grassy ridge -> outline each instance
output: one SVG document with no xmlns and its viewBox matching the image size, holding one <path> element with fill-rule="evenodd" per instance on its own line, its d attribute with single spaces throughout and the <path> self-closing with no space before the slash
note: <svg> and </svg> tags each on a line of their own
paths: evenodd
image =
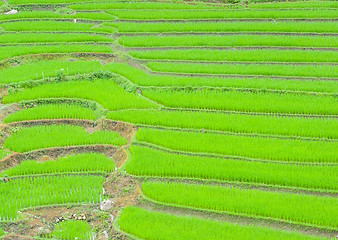
<svg viewBox="0 0 338 240">
<path fill-rule="evenodd" d="M 276 93 L 256 91 L 243 91 L 229 90 L 225 91 L 219 90 L 194 89 L 190 90 L 168 89 L 146 89 L 142 91 L 144 96 L 168 107 L 187 108 L 203 109 L 226 110 L 237 111 L 281 113 L 304 114 L 315 114 L 334 115 L 338 114 L 338 109 L 334 107 L 337 103 L 337 98 L 335 95 L 331 96 L 315 95 L 286 93 Z"/>
<path fill-rule="evenodd" d="M 30 100 L 50 98 L 72 98 L 85 99 L 97 102 L 106 108 L 112 110 L 134 108 L 150 108 L 156 106 L 154 103 L 149 102 L 149 101 L 134 94 L 126 92 L 123 88 L 116 84 L 113 79 L 107 80 L 100 79 L 91 81 L 90 80 L 76 81 L 62 82 L 42 85 L 31 88 L 24 89 L 23 91 L 11 94 L 3 98 L 3 102 L 6 103 L 18 102 L 22 100 Z"/>
<path fill-rule="evenodd" d="M 150 62 L 146 64 L 152 71 L 182 73 L 205 74 L 246 75 L 282 76 L 301 77 L 325 77 L 338 78 L 338 69 L 336 65 L 294 65 L 272 64 L 242 64 L 238 63 L 234 64 L 228 64 L 210 63 L 206 64 L 196 63 L 188 63 L 154 62 Z"/>
<path fill-rule="evenodd" d="M 320 51 L 288 50 L 266 49 L 259 50 L 241 49 L 229 50 L 197 49 L 189 49 L 185 50 L 179 49 L 171 49 L 169 50 L 160 50 L 138 51 L 130 51 L 129 54 L 134 57 L 141 59 L 167 59 L 172 60 L 213 61 L 220 61 L 224 62 L 233 61 L 268 62 L 338 62 L 338 53 L 335 51 Z"/>
<path fill-rule="evenodd" d="M 16 132 L 12 135 L 7 138 L 4 144 L 4 148 L 7 148 L 17 152 L 25 152 L 38 149 L 54 147 L 64 147 L 78 145 L 93 145 L 97 144 L 116 145 L 123 145 L 127 143 L 127 140 L 121 137 L 117 132 L 109 131 L 97 131 L 91 134 L 86 132 L 84 128 L 79 126 L 63 125 L 46 125 L 42 126 L 39 126 L 24 128 Z"/>
<path fill-rule="evenodd" d="M 83 119 L 96 120 L 97 118 L 94 111 L 88 108 L 75 105 L 47 104 L 49 105 L 43 105 L 32 108 L 24 109 L 20 111 L 14 113 L 5 118 L 3 122 L 7 123 L 30 120 L 47 119 Z"/>
<path fill-rule="evenodd" d="M 72 33 L 66 34 L 44 33 L 17 33 L 13 34 L 6 34 L 0 35 L 0 40 L 3 44 L 10 43 L 10 44 L 15 43 L 31 43 L 54 42 L 64 42 L 68 43 L 77 42 L 113 42 L 114 40 L 115 39 L 104 36 L 99 35 L 81 34 L 74 34 Z"/>
<path fill-rule="evenodd" d="M 128 47 L 166 47 L 173 46 L 171 47 L 200 46 L 206 46 L 210 47 L 213 46 L 224 47 L 247 46 L 273 46 L 296 47 L 328 47 L 337 48 L 338 44 L 335 37 L 331 36 L 305 36 L 285 35 L 281 36 L 275 35 L 252 35 L 248 34 L 224 35 L 189 35 L 187 34 L 183 36 L 160 36 L 156 35 L 140 36 L 124 36 L 119 38 L 119 44 Z"/>
<path fill-rule="evenodd" d="M 132 145 L 130 150 L 132 154 L 131 158 L 126 165 L 126 169 L 129 174 L 141 176 L 166 177 L 196 178 L 201 179 L 242 182 L 275 185 L 290 187 L 295 187 L 326 190 L 338 190 L 337 184 L 338 180 L 337 174 L 338 166 L 332 166 L 303 165 L 289 164 L 267 163 L 259 162 L 241 161 L 229 158 L 194 156 L 186 154 L 178 154 L 171 152 L 167 152 L 142 146 Z"/>
<path fill-rule="evenodd" d="M 265 11 L 249 10 L 202 10 L 204 11 L 196 10 L 186 10 L 182 11 L 172 10 L 164 10 L 160 11 L 156 10 L 134 10 L 130 11 L 126 10 L 114 10 L 106 11 L 110 14 L 116 16 L 121 19 L 139 19 L 146 20 L 171 19 L 175 20 L 180 19 L 233 19 L 231 18 L 248 19 L 260 18 L 265 19 L 295 19 L 330 18 L 336 18 L 336 11 L 333 9 L 316 9 L 309 11 L 305 9 L 289 9 L 281 11 L 278 9 L 274 10 L 274 9 Z"/>
<path fill-rule="evenodd" d="M 222 211 L 256 216 L 269 217 L 277 219 L 283 219 L 289 221 L 314 225 L 324 227 L 337 228 L 338 224 L 335 214 L 338 210 L 337 208 L 338 204 L 337 199 L 333 197 L 322 197 L 310 195 L 284 193 L 282 192 L 270 192 L 259 190 L 253 190 L 223 187 L 219 186 L 183 184 L 179 183 L 145 182 L 142 186 L 143 193 L 149 198 L 164 203 L 173 204 L 184 207 L 190 207 L 208 210 Z"/>
<path fill-rule="evenodd" d="M 288 139 L 268 138 L 256 136 L 232 135 L 227 135 L 198 132 L 191 132 L 164 130 L 160 130 L 148 128 L 140 128 L 136 136 L 138 141 L 151 143 L 175 150 L 179 150 L 193 152 L 203 152 L 228 155 L 229 156 L 239 156 L 258 159 L 266 159 L 278 161 L 318 162 L 337 162 L 338 146 L 338 142 L 310 141 Z"/>
<path fill-rule="evenodd" d="M 155 240 L 159 239 L 166 240 L 184 240 L 188 239 L 193 240 L 201 240 L 199 239 L 209 240 L 230 239 L 234 240 L 257 239 L 282 240 L 314 240 L 325 239 L 293 232 L 289 232 L 251 225 L 243 225 L 217 221 L 189 216 L 181 216 L 151 211 L 135 207 L 126 207 L 123 211 L 119 221 L 120 228 L 124 231 L 128 233 L 144 239 Z"/>
<path fill-rule="evenodd" d="M 72 155 L 64 157 L 59 158 L 55 160 L 50 160 L 43 162 L 39 162 L 32 160 L 27 160 L 12 168 L 6 170 L 1 173 L 2 176 L 6 175 L 9 176 L 22 176 L 26 175 L 47 174 L 79 173 L 83 173 L 87 172 L 94 173 L 108 173 L 114 171 L 115 167 L 115 162 L 108 158 L 104 154 L 94 153 L 84 153 L 82 154 Z"/>
<path fill-rule="evenodd" d="M 110 112 L 106 115 L 109 119 L 122 121 L 137 124 L 156 126 L 160 126 L 197 129 L 216 130 L 236 132 L 271 134 L 312 137 L 331 138 L 338 138 L 338 133 L 331 129 L 338 129 L 338 120 L 334 119 L 320 118 L 284 117 L 272 116 L 239 114 L 195 111 L 179 111 L 157 110 L 125 110 L 121 111 Z"/>
<path fill-rule="evenodd" d="M 57 53 L 75 53 L 79 52 L 84 53 L 108 53 L 112 54 L 112 50 L 110 46 L 102 45 L 79 44 L 59 44 L 55 45 L 35 45 L 27 46 L 29 45 L 15 46 L 11 46 L 1 47 L 0 60 L 2 60 L 13 57 L 24 55 L 36 54 Z"/>
<path fill-rule="evenodd" d="M 99 202 L 102 197 L 102 185 L 105 180 L 105 178 L 101 176 L 59 176 L 55 177 L 27 178 L 12 179 L 7 183 L 0 182 L 0 198 L 1 202 L 0 211 L 0 221 L 13 221 L 17 219 L 17 211 L 21 209 L 32 207 L 61 204 L 95 203 Z"/>
<path fill-rule="evenodd" d="M 49 239 L 93 239 L 95 235 L 90 226 L 87 222 L 83 221 L 69 220 L 67 221 L 61 222 L 56 225 L 54 229 L 50 234 L 46 234 L 46 238 Z"/>
<path fill-rule="evenodd" d="M 160 33 L 165 32 L 296 32 L 335 33 L 337 32 L 338 24 L 335 22 L 326 22 L 322 21 L 310 22 L 286 21 L 274 22 L 276 21 L 268 21 L 241 22 L 232 21 L 230 22 L 183 22 L 185 23 L 177 22 L 162 22 L 158 23 L 136 22 L 121 22 L 105 23 L 104 25 L 117 28 L 119 32 L 156 32 Z"/>
</svg>

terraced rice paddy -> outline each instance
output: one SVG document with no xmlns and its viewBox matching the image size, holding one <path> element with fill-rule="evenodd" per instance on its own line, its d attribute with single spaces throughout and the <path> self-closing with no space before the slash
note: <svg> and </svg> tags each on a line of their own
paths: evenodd
<svg viewBox="0 0 338 240">
<path fill-rule="evenodd" d="M 97 0 L 88 2 L 79 0 L 0 0 L 0 239 L 80 239 L 219 240 L 223 239 L 314 240 L 335 239 L 338 235 L 338 164 L 338 37 L 338 2 L 326 0 L 286 1 L 255 0 L 137 1 Z M 11 10 L 18 10 L 13 14 L 7 14 Z"/>
</svg>

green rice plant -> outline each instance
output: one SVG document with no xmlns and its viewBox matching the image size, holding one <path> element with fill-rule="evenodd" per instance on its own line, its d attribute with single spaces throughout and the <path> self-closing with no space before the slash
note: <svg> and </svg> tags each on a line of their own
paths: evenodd
<svg viewBox="0 0 338 240">
<path fill-rule="evenodd" d="M 70 5 L 69 8 L 75 10 L 87 10 L 91 11 L 96 10 L 122 9 L 132 9 L 130 10 L 139 9 L 152 9 L 161 10 L 168 9 L 175 10 L 198 9 L 206 9 L 223 8 L 218 6 L 220 5 L 205 4 L 197 2 L 194 4 L 190 4 L 167 2 L 132 2 L 128 1 L 122 2 L 112 2 L 100 2 L 76 4 Z"/>
<path fill-rule="evenodd" d="M 260 64 L 254 63 L 250 64 L 240 63 L 185 63 L 160 62 L 148 62 L 147 65 L 150 69 L 154 71 L 167 72 L 186 73 L 201 74 L 214 74 L 237 75 L 256 75 L 271 76 L 313 77 L 327 77 L 338 78 L 338 70 L 337 65 L 319 65 L 315 64 L 311 65 L 276 64 Z"/>
<path fill-rule="evenodd" d="M 210 77 L 187 77 L 181 76 L 159 75 L 150 74 L 138 68 L 131 66 L 126 63 L 119 63 L 115 62 L 104 66 L 105 70 L 113 72 L 123 76 L 138 85 L 143 86 L 196 86 L 230 87 L 239 88 L 247 88 L 270 89 L 302 91 L 321 92 L 330 92 L 334 93 L 338 92 L 338 81 L 324 81 L 326 80 L 317 81 L 313 79 L 306 80 L 306 79 L 300 81 L 296 79 L 276 79 L 265 77 L 242 78 Z"/>
<path fill-rule="evenodd" d="M 303 224 L 308 224 L 312 226 L 332 228 L 334 229 L 338 227 L 338 221 L 335 214 L 338 210 L 338 202 L 337 198 L 325 196 L 318 196 L 301 194 L 245 189 L 207 185 L 155 182 L 145 182 L 142 186 L 143 192 L 147 197 L 156 201 L 177 206 L 194 208 L 206 210 L 259 217 L 270 218 Z"/>
<path fill-rule="evenodd" d="M 10 152 L 6 151 L 7 150 L 0 149 L 0 160 L 8 156 L 9 154 L 10 156 Z"/>
<path fill-rule="evenodd" d="M 115 20 L 116 17 L 113 16 L 107 13 L 101 12 L 81 12 L 69 14 L 63 14 L 55 12 L 41 11 L 33 11 L 29 12 L 21 11 L 19 13 L 10 15 L 0 15 L 0 21 L 9 21 L 19 19 L 26 19 L 24 20 L 33 19 L 81 19 L 102 20 Z"/>
<path fill-rule="evenodd" d="M 338 115 L 338 110 L 336 107 L 338 99 L 336 95 L 325 96 L 325 95 L 318 95 L 287 93 L 277 93 L 261 91 L 218 90 L 198 89 L 187 90 L 173 89 L 144 89 L 142 92 L 144 96 L 168 107 L 184 108 L 203 109 L 256 112 L 278 113 L 305 114 Z"/>
<path fill-rule="evenodd" d="M 237 32 L 315 32 L 319 33 L 324 32 L 333 33 L 337 32 L 338 24 L 335 22 L 320 21 L 312 22 L 286 21 L 249 21 L 245 22 L 241 21 L 219 22 L 213 22 L 159 22 L 155 23 L 141 22 L 113 22 L 103 24 L 106 26 L 117 28 L 119 32 L 156 32 L 160 33 L 165 32 Z"/>
<path fill-rule="evenodd" d="M 319 8 L 338 8 L 338 6 L 337 2 L 333 1 L 320 1 L 314 0 L 312 1 L 299 1 L 273 2 L 266 2 L 261 4 L 253 3 L 247 6 L 251 9 L 278 9 L 303 8 L 307 9 L 314 8 L 318 9 Z"/>
<path fill-rule="evenodd" d="M 285 231 L 253 225 L 245 225 L 232 223 L 223 221 L 219 221 L 191 216 L 182 216 L 155 211 L 151 211 L 137 207 L 128 207 L 123 210 L 121 217 L 118 222 L 121 229 L 122 230 L 139 238 L 153 240 L 174 240 L 201 240 L 199 239 L 209 240 L 230 239 L 235 240 L 258 239 L 281 240 L 315 240 L 326 239 L 324 238 L 302 234 L 294 231 L 292 232 Z"/>
<path fill-rule="evenodd" d="M 97 118 L 94 111 L 92 109 L 76 105 L 49 104 L 41 105 L 33 108 L 29 108 L 18 111 L 8 116 L 4 120 L 4 122 L 7 123 L 23 121 L 31 120 L 46 119 L 83 119 L 96 120 Z"/>
<path fill-rule="evenodd" d="M 202 61 L 220 61 L 225 62 L 238 61 L 261 62 L 331 62 L 333 63 L 338 61 L 338 53 L 335 51 L 293 50 L 271 49 L 229 49 L 225 50 L 205 49 L 188 49 L 184 50 L 180 49 L 171 49 L 167 50 L 130 51 L 129 54 L 135 58 L 144 59 L 181 60 Z"/>
<path fill-rule="evenodd" d="M 81 3 L 84 1 L 80 0 L 30 0 L 29 3 L 25 0 L 8 0 L 9 4 L 17 5 L 24 4 L 24 5 L 29 4 L 62 4 L 77 3 Z M 96 0 L 96 2 L 107 2 L 107 0 Z M 122 0 L 109 0 L 109 2 L 120 1 Z M 125 1 L 127 0 L 123 0 L 121 1 Z"/>
<path fill-rule="evenodd" d="M 135 36 L 123 36 L 119 38 L 119 44 L 128 47 L 168 47 L 202 46 L 234 47 L 237 46 L 270 46 L 293 47 L 326 47 L 337 48 L 338 44 L 335 36 L 324 36 L 316 35 L 312 36 L 292 35 L 279 35 L 247 34 L 241 33 L 243 34 L 215 35 L 195 35 L 191 34 L 179 35 L 157 35 Z"/>
<path fill-rule="evenodd" d="M 310 165 L 286 164 L 241 160 L 230 158 L 192 155 L 187 153 L 178 153 L 167 150 L 167 151 L 160 150 L 145 146 L 132 145 L 130 150 L 132 154 L 130 159 L 126 165 L 126 170 L 129 174 L 141 176 L 162 177 L 187 178 L 233 182 L 264 184 L 281 186 L 334 191 L 338 190 L 337 184 L 338 178 L 336 173 L 338 169 L 336 165 L 329 166 L 325 165 Z"/>
<path fill-rule="evenodd" d="M 64 75 L 74 75 L 79 73 L 83 74 L 102 70 L 102 67 L 99 61 L 70 61 L 52 60 L 49 61 L 42 61 L 30 62 L 26 64 L 20 64 L 20 65 L 3 69 L 0 69 L 0 83 L 7 84 L 12 83 L 23 82 L 33 80 L 44 79 L 50 77 L 54 77 L 62 73 Z M 14 51 L 14 47 L 9 49 Z"/>
<path fill-rule="evenodd" d="M 87 222 L 83 221 L 69 220 L 67 221 L 58 223 L 54 228 L 54 229 L 51 233 L 47 235 L 50 239 L 71 240 L 75 239 L 84 240 L 94 239 L 94 234 L 90 226 Z"/>
<path fill-rule="evenodd" d="M 88 80 L 78 81 L 70 81 L 47 84 L 25 89 L 21 91 L 10 94 L 3 98 L 3 102 L 6 103 L 18 102 L 22 100 L 29 100 L 53 98 L 69 98 L 84 99 L 94 101 L 100 104 L 105 108 L 111 110 L 134 108 L 149 108 L 157 106 L 146 99 L 132 93 L 127 92 L 121 87 L 114 82 L 114 79 L 98 79 L 92 81 Z"/>
<path fill-rule="evenodd" d="M 22 21 L 6 22 L 0 23 L 0 27 L 4 28 L 7 31 L 22 32 L 41 31 L 56 32 L 60 31 L 65 32 L 87 32 L 112 33 L 116 31 L 115 29 L 110 27 L 104 26 L 97 26 L 93 23 L 74 23 L 70 21 L 62 21 L 42 20 L 37 21 Z"/>
<path fill-rule="evenodd" d="M 50 176 L 48 177 L 37 177 L 10 179 L 10 182 L 0 182 L 0 199 L 1 203 L 0 210 L 0 221 L 13 221 L 17 219 L 17 211 L 27 208 L 43 206 L 49 206 L 59 204 L 78 204 L 82 203 L 91 204 L 96 204 L 103 200 L 102 189 L 102 185 L 106 179 L 102 176 Z"/>
<path fill-rule="evenodd" d="M 127 110 L 110 112 L 106 115 L 110 119 L 118 121 L 128 122 L 133 124 L 142 125 L 160 126 L 180 128 L 226 131 L 240 133 L 250 133 L 271 134 L 291 136 L 316 137 L 321 138 L 338 139 L 338 132 L 331 129 L 338 129 L 338 120 L 331 118 L 318 118 L 296 117 L 269 115 L 256 115 L 233 113 L 198 111 L 166 110 L 156 110 L 151 109 L 147 110 Z"/>
<path fill-rule="evenodd" d="M 338 142 L 316 141 L 310 141 L 298 139 L 276 138 L 255 135 L 225 134 L 219 134 L 204 132 L 193 132 L 166 130 L 162 130 L 147 128 L 140 128 L 136 135 L 138 141 L 162 146 L 169 149 L 185 151 L 216 154 L 220 154 L 228 156 L 236 156 L 240 158 L 248 158 L 278 161 L 308 162 L 337 163 Z"/>
<path fill-rule="evenodd" d="M 1 174 L 3 176 L 22 176 L 26 175 L 49 174 L 54 174 L 77 173 L 101 173 L 103 174 L 112 172 L 115 168 L 115 162 L 108 158 L 104 154 L 94 153 L 84 153 L 82 154 L 72 155 L 64 157 L 61 157 L 55 160 L 50 160 L 43 162 L 39 162 L 32 160 L 27 160 L 22 162 L 18 165 L 12 168 L 4 170 Z"/>
<path fill-rule="evenodd" d="M 50 54 L 62 53 L 66 54 L 79 52 L 84 53 L 112 53 L 111 47 L 107 45 L 101 45 L 81 44 L 58 44 L 54 45 L 30 45 L 11 46 L 1 47 L 0 60 L 2 60 L 18 56 L 34 54 L 39 54 L 52 53 Z"/>
<path fill-rule="evenodd" d="M 174 20 L 183 19 L 254 19 L 258 18 L 263 19 L 311 19 L 323 18 L 328 19 L 336 18 L 336 9 L 314 9 L 310 11 L 306 9 L 289 9 L 281 11 L 278 9 L 274 9 L 262 11 L 257 11 L 256 9 L 248 10 L 202 10 L 186 10 L 182 11 L 176 10 L 160 10 L 155 9 L 151 10 L 146 10 L 142 9 L 138 10 L 125 10 L 118 9 L 114 10 L 107 11 L 108 13 L 117 17 L 120 19 L 132 19 L 149 20 L 170 19 Z"/>
<path fill-rule="evenodd" d="M 42 125 L 22 129 L 14 133 L 5 140 L 4 147 L 17 152 L 25 152 L 38 149 L 57 147 L 63 147 L 79 145 L 93 145 L 97 144 L 112 145 L 118 145 L 118 146 L 127 144 L 127 140 L 121 137 L 117 132 L 101 130 L 91 133 L 86 132 L 84 128 L 79 126 L 71 125 Z"/>
<path fill-rule="evenodd" d="M 4 44 L 11 43 L 9 44 L 18 43 L 42 43 L 47 42 L 51 43 L 62 42 L 70 43 L 77 42 L 113 42 L 114 40 L 115 39 L 109 37 L 100 35 L 82 34 L 75 34 L 71 33 L 67 34 L 47 33 L 16 33 L 12 34 L 9 33 L 0 35 L 0 41 Z"/>
</svg>

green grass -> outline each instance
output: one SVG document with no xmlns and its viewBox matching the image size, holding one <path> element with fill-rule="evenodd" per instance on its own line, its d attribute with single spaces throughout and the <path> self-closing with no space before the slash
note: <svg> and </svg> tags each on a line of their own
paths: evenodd
<svg viewBox="0 0 338 240">
<path fill-rule="evenodd" d="M 256 9 L 248 10 L 186 10 L 182 11 L 172 10 L 143 10 L 111 10 L 106 12 L 117 17 L 121 19 L 139 19 L 146 20 L 171 19 L 175 20 L 180 19 L 230 19 L 234 18 L 243 19 L 253 19 L 257 18 L 268 19 L 299 19 L 326 18 L 330 19 L 336 17 L 336 10 L 332 9 L 316 9 L 309 11 L 306 9 L 291 9 L 280 11 L 279 9 L 273 10 L 275 9 L 264 11 L 257 11 Z"/>
<path fill-rule="evenodd" d="M 102 66 L 99 61 L 70 61 L 52 60 L 47 61 L 39 61 L 31 62 L 24 64 L 20 64 L 20 65 L 3 69 L 0 69 L 0 83 L 8 84 L 11 83 L 23 82 L 32 80 L 36 80 L 50 77 L 54 77 L 62 73 L 65 75 L 74 75 L 79 73 L 83 74 L 98 71 L 102 69 Z M 9 49 L 14 51 L 14 47 Z M 29 51 L 28 47 L 26 51 Z"/>
<path fill-rule="evenodd" d="M 335 214 L 338 210 L 338 202 L 336 198 L 332 197 L 323 197 L 311 195 L 255 190 L 242 189 L 217 186 L 175 183 L 147 182 L 142 185 L 143 192 L 147 197 L 159 202 L 168 204 L 172 204 L 183 207 L 190 207 L 194 208 L 254 216 L 284 220 L 321 227 L 338 228 L 338 222 Z"/>
<path fill-rule="evenodd" d="M 63 147 L 81 145 L 94 145 L 98 144 L 109 145 L 116 145 L 118 146 L 127 144 L 127 139 L 121 137 L 117 132 L 109 131 L 105 131 L 101 130 L 91 133 L 86 132 L 84 128 L 79 126 L 65 125 L 44 125 L 42 126 L 36 126 L 27 128 L 23 128 L 9 136 L 6 140 L 4 144 L 4 148 L 10 149 L 16 152 L 25 152 L 33 150 L 46 148 L 57 147 Z"/>
<path fill-rule="evenodd" d="M 185 50 L 179 49 L 171 49 L 169 50 L 159 50 L 137 51 L 130 51 L 129 54 L 135 58 L 144 59 L 180 60 L 203 61 L 220 61 L 225 62 L 238 61 L 261 62 L 338 62 L 338 53 L 335 51 L 293 50 L 269 49 L 254 50 L 250 49 L 231 49 L 227 50 L 201 49 L 189 49 Z"/>
<path fill-rule="evenodd" d="M 162 177 L 168 178 L 173 177 L 186 178 L 232 182 L 264 184 L 312 189 L 327 190 L 338 191 L 337 183 L 338 178 L 336 173 L 338 169 L 338 166 L 312 165 L 284 164 L 249 161 L 244 161 L 228 158 L 201 156 L 197 156 L 186 154 L 179 154 L 168 151 L 157 150 L 150 147 L 132 145 L 130 150 L 132 154 L 130 159 L 126 165 L 126 170 L 129 174 L 141 176 Z"/>
<path fill-rule="evenodd" d="M 109 71 L 114 72 L 123 76 L 135 83 L 141 86 L 194 86 L 204 86 L 223 87 L 246 88 L 271 89 L 286 90 L 324 92 L 331 92 L 335 93 L 338 92 L 338 81 L 323 81 L 325 80 L 317 81 L 312 79 L 310 80 L 282 79 L 272 79 L 267 77 L 245 78 L 236 78 L 204 77 L 187 77 L 164 75 L 159 75 L 149 74 L 142 70 L 131 66 L 126 63 L 112 63 L 106 65 L 104 68 Z"/>
<path fill-rule="evenodd" d="M 100 35 L 80 34 L 75 34 L 71 33 L 67 34 L 45 33 L 15 33 L 13 34 L 6 34 L 0 35 L 0 40 L 3 44 L 10 43 L 10 44 L 17 43 L 42 43 L 47 42 L 51 43 L 62 42 L 68 43 L 79 42 L 112 42 L 115 40 L 112 38 L 108 38 L 110 37 Z"/>
<path fill-rule="evenodd" d="M 192 216 L 182 216 L 147 210 L 137 207 L 126 207 L 123 211 L 119 221 L 120 228 L 124 231 L 128 233 L 143 239 L 156 240 L 160 239 L 163 240 L 187 240 L 201 240 L 199 239 L 210 240 L 228 239 L 237 240 L 258 239 L 281 240 L 303 240 L 307 239 L 312 240 L 319 240 L 324 238 L 302 234 L 301 233 L 278 230 L 270 228 L 265 228 L 255 225 L 244 225 L 218 221 L 203 218 L 199 218 Z"/>
<path fill-rule="evenodd" d="M 84 153 L 82 154 L 72 155 L 64 157 L 61 157 L 55 160 L 48 160 L 44 162 L 38 162 L 34 160 L 27 160 L 22 162 L 18 165 L 12 168 L 6 170 L 1 173 L 2 176 L 6 175 L 9 176 L 22 176 L 26 175 L 47 174 L 54 174 L 77 173 L 109 173 L 114 171 L 115 167 L 114 161 L 108 158 L 104 154 L 94 153 Z"/>
<path fill-rule="evenodd" d="M 94 238 L 94 234 L 88 222 L 84 221 L 69 220 L 67 221 L 61 222 L 56 225 L 51 233 L 46 236 L 50 239 L 64 239 L 66 240 L 71 239 L 92 239 Z"/>
<path fill-rule="evenodd" d="M 111 47 L 107 45 L 101 45 L 79 44 L 64 44 L 60 43 L 55 45 L 31 45 L 11 46 L 1 47 L 2 50 L 0 54 L 0 61 L 5 59 L 24 55 L 39 54 L 48 54 L 67 53 L 65 54 L 72 53 L 106 53 L 113 54 Z"/>
<path fill-rule="evenodd" d="M 128 47 L 165 47 L 174 46 L 178 47 L 191 46 L 213 46 L 224 47 L 247 46 L 271 46 L 294 47 L 326 47 L 337 48 L 338 44 L 335 37 L 331 36 L 307 36 L 285 35 L 255 35 L 251 34 L 221 35 L 189 35 L 187 34 L 183 36 L 177 36 L 173 35 L 169 36 L 150 35 L 146 36 L 123 36 L 119 38 L 119 44 Z"/>
<path fill-rule="evenodd" d="M 0 181 L 0 198 L 1 202 L 0 211 L 0 221 L 13 221 L 17 219 L 17 211 L 22 209 L 41 206 L 49 206 L 59 204 L 74 204 L 85 203 L 89 204 L 98 203 L 102 198 L 102 185 L 105 180 L 105 178 L 101 176 L 57 176 L 55 177 L 21 178 L 13 179 L 6 183 Z"/>
<path fill-rule="evenodd" d="M 97 118 L 94 111 L 88 108 L 76 105 L 49 104 L 45 104 L 47 105 L 42 105 L 31 108 L 24 109 L 16 112 L 10 115 L 4 119 L 4 122 L 7 123 L 23 121 L 31 120 L 48 119 L 81 119 L 96 120 Z"/>
<path fill-rule="evenodd" d="M 312 141 L 293 139 L 280 139 L 254 135 L 250 136 L 242 135 L 227 135 L 210 133 L 177 131 L 167 130 L 160 130 L 148 128 L 140 128 L 136 135 L 137 141 L 146 142 L 175 150 L 206 153 L 220 154 L 228 156 L 236 156 L 248 158 L 272 160 L 277 161 L 314 162 L 337 162 L 338 146 L 338 142 Z"/>
<path fill-rule="evenodd" d="M 311 0 L 309 1 L 298 1 L 272 2 L 264 2 L 261 4 L 253 3 L 248 5 L 249 8 L 254 9 L 278 9 L 297 8 L 307 8 L 305 9 L 313 8 L 317 9 L 318 8 L 337 8 L 338 6 L 337 2 L 333 1 L 323 1 Z"/>
<path fill-rule="evenodd" d="M 260 64 L 254 63 L 250 64 L 230 63 L 225 64 L 217 63 L 182 63 L 160 62 L 148 62 L 147 65 L 150 69 L 154 71 L 165 72 L 186 73 L 201 74 L 214 74 L 237 75 L 252 75 L 275 76 L 307 77 L 325 77 L 338 78 L 338 69 L 336 65 L 295 65 L 291 64 L 287 65 L 281 64 Z"/>
<path fill-rule="evenodd" d="M 323 138 L 329 138 L 338 139 L 338 132 L 331 129 L 338 129 L 338 123 L 337 119 L 327 118 L 290 117 L 283 117 L 271 115 L 252 115 L 231 113 L 196 111 L 150 110 L 125 110 L 120 111 L 109 112 L 107 116 L 109 119 L 141 125 L 161 126 L 194 129 L 199 129 L 223 131 L 227 131 L 239 133 L 252 133 L 271 134 L 291 136 L 316 137 Z"/>
<path fill-rule="evenodd" d="M 144 96 L 168 107 L 203 109 L 225 110 L 234 111 L 262 112 L 275 113 L 306 114 L 338 115 L 338 109 L 333 106 L 337 106 L 337 96 L 333 95 L 329 96 L 319 95 L 300 94 L 288 93 L 276 93 L 260 91 L 214 90 L 200 89 L 185 90 L 175 89 L 146 89 L 142 91 Z"/>
<path fill-rule="evenodd" d="M 338 24 L 335 22 L 318 21 L 314 22 L 285 21 L 276 22 L 274 21 L 267 21 L 241 22 L 232 21 L 230 22 L 162 22 L 155 23 L 139 22 L 119 22 L 105 23 L 104 25 L 117 28 L 119 32 L 155 32 L 159 33 L 166 32 L 315 32 L 319 33 L 323 32 L 333 33 L 337 33 Z"/>
<path fill-rule="evenodd" d="M 97 26 L 93 23 L 74 23 L 71 21 L 62 21 L 42 20 L 37 21 L 24 21 L 6 22 L 0 23 L 0 27 L 4 28 L 7 31 L 22 32 L 22 31 L 26 32 L 37 31 L 60 32 L 58 31 L 67 32 L 96 32 L 100 33 L 103 32 L 107 33 L 111 33 L 115 32 L 114 28 L 109 27 L 105 26 Z"/>
<path fill-rule="evenodd" d="M 3 102 L 6 103 L 18 102 L 22 100 L 30 100 L 52 98 L 71 98 L 84 99 L 94 101 L 100 104 L 105 108 L 111 110 L 134 108 L 148 108 L 155 107 L 155 104 L 134 94 L 126 92 L 123 88 L 116 84 L 113 79 L 100 79 L 91 81 L 87 80 L 79 81 L 72 81 L 55 83 L 42 85 L 31 88 L 23 89 L 22 91 L 11 94 L 3 98 Z"/>
</svg>

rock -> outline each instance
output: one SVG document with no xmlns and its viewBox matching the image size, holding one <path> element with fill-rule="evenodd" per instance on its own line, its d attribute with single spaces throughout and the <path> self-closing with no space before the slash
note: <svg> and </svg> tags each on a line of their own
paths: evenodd
<svg viewBox="0 0 338 240">
<path fill-rule="evenodd" d="M 111 209 L 113 208 L 113 204 L 114 202 L 112 200 L 108 199 L 109 200 L 104 200 L 102 203 L 101 201 L 100 208 L 102 211 L 106 211 Z"/>
<path fill-rule="evenodd" d="M 16 14 L 19 12 L 16 10 L 12 10 L 3 14 L 8 15 Z"/>
</svg>

